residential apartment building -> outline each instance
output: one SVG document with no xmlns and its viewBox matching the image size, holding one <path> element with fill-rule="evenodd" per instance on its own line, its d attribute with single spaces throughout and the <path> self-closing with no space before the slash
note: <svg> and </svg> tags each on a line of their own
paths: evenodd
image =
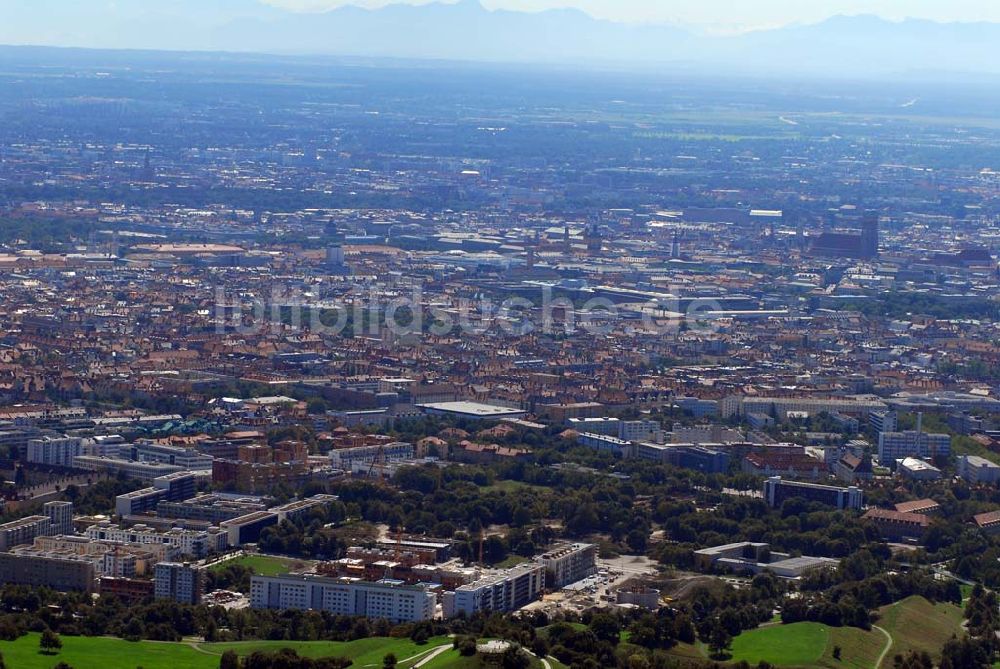
<svg viewBox="0 0 1000 669">
<path fill-rule="evenodd" d="M 165 531 L 160 531 L 141 524 L 126 528 L 121 528 L 113 525 L 107 520 L 87 528 L 84 535 L 95 541 L 108 541 L 143 544 L 167 544 L 180 550 L 181 554 L 200 558 L 213 553 L 224 551 L 228 546 L 228 533 L 224 530 L 214 527 L 205 531 L 187 530 L 176 528 Z"/>
<path fill-rule="evenodd" d="M 75 591 L 90 592 L 94 590 L 96 577 L 95 558 L 62 551 L 39 551 L 25 546 L 10 552 L 0 552 L 0 583 L 38 587 L 46 587 L 60 591 Z"/>
<path fill-rule="evenodd" d="M 577 543 L 562 547 L 546 553 L 535 559 L 545 567 L 547 588 L 558 589 L 579 581 L 597 572 L 596 560 L 597 554 L 597 545 Z"/>
<path fill-rule="evenodd" d="M 508 612 L 517 610 L 536 600 L 541 596 L 545 583 L 545 567 L 539 563 L 525 563 L 504 572 L 485 576 L 475 581 L 456 588 L 454 592 L 445 592 L 442 599 L 444 618 L 448 618 L 461 614 L 471 616 L 479 612 Z"/>
<path fill-rule="evenodd" d="M 204 590 L 203 570 L 188 563 L 162 562 L 155 565 L 154 574 L 154 594 L 157 599 L 168 599 L 185 604 L 196 604 L 200 603 Z"/>
<path fill-rule="evenodd" d="M 6 551 L 18 545 L 31 544 L 37 536 L 48 536 L 52 534 L 51 525 L 51 519 L 47 516 L 36 515 L 23 518 L 0 525 L 0 551 Z"/>
<path fill-rule="evenodd" d="M 74 457 L 82 455 L 83 447 L 81 438 L 44 436 L 36 439 L 30 439 L 27 443 L 27 453 L 26 458 L 29 463 L 66 467 L 74 467 Z"/>
<path fill-rule="evenodd" d="M 348 616 L 363 616 L 374 619 L 383 618 L 396 623 L 421 621 L 433 619 L 436 603 L 435 594 L 421 587 L 405 585 L 398 581 L 386 581 L 370 582 L 344 578 L 332 578 L 308 575 L 285 575 L 271 577 L 253 576 L 251 583 L 251 607 L 258 609 L 274 609 L 313 610 Z"/>
<path fill-rule="evenodd" d="M 73 503 L 66 501 L 52 501 L 43 504 L 43 512 L 50 522 L 50 526 L 48 535 L 69 535 L 73 534 Z"/>
</svg>

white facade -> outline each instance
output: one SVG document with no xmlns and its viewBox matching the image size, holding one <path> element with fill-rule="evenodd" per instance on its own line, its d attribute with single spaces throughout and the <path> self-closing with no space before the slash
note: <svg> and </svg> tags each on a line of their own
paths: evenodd
<svg viewBox="0 0 1000 669">
<path fill-rule="evenodd" d="M 545 568 L 541 563 L 526 563 L 501 573 L 486 576 L 474 582 L 459 587 L 452 593 L 445 593 L 443 600 L 443 612 L 445 617 L 449 618 L 463 613 L 469 617 L 478 612 L 507 612 L 517 610 L 538 599 L 544 590 Z"/>
<path fill-rule="evenodd" d="M 228 533 L 217 528 L 211 528 L 207 531 L 185 530 L 177 528 L 165 531 L 159 531 L 144 525 L 136 525 L 130 528 L 119 528 L 106 521 L 86 528 L 85 536 L 95 541 L 110 541 L 137 544 L 165 544 L 175 547 L 184 555 L 199 557 L 224 550 L 228 547 Z"/>
<path fill-rule="evenodd" d="M 993 484 L 1000 480 L 1000 465 L 981 457 L 972 455 L 960 456 L 957 461 L 957 473 L 970 483 L 983 484 Z"/>
<path fill-rule="evenodd" d="M 880 464 L 884 466 L 893 466 L 896 460 L 904 459 L 908 457 L 923 458 L 932 458 L 938 456 L 947 457 L 950 453 L 951 437 L 946 434 L 933 434 L 915 431 L 904 432 L 881 432 L 879 436 L 878 455 Z"/>
<path fill-rule="evenodd" d="M 552 588 L 561 588 L 581 580 L 597 572 L 596 560 L 597 554 L 597 546 L 593 544 L 573 544 L 546 553 L 535 559 L 545 567 L 546 573 L 546 586 Z"/>
<path fill-rule="evenodd" d="M 156 599 L 168 599 L 187 604 L 198 604 L 201 600 L 203 585 L 202 575 L 198 567 L 185 563 L 157 563 L 154 572 L 154 591 Z"/>
<path fill-rule="evenodd" d="M 43 505 L 44 513 L 50 520 L 50 535 L 73 535 L 73 505 L 71 502 L 59 501 L 48 502 Z"/>
<path fill-rule="evenodd" d="M 82 442 L 81 438 L 61 437 L 51 437 L 48 436 L 29 440 L 27 444 L 27 461 L 32 463 L 68 467 L 72 467 L 74 463 L 74 458 L 82 454 Z"/>
<path fill-rule="evenodd" d="M 408 586 L 396 581 L 369 582 L 343 578 L 331 578 L 308 575 L 285 575 L 272 577 L 253 576 L 251 583 L 251 607 L 259 609 L 287 609 L 324 611 L 339 615 L 386 619 L 395 622 L 409 622 L 433 619 L 437 599 L 433 593 L 417 586 Z"/>
</svg>

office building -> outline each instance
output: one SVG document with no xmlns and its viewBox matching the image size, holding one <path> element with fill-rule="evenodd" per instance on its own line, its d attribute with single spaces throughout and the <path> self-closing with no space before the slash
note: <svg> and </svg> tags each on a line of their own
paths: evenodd
<svg viewBox="0 0 1000 669">
<path fill-rule="evenodd" d="M 156 509 L 157 515 L 161 517 L 191 520 L 199 520 L 216 524 L 253 513 L 266 510 L 267 506 L 261 497 L 234 495 L 229 495 L 217 493 L 206 493 L 182 501 L 159 500 Z"/>
<path fill-rule="evenodd" d="M 785 500 L 795 498 L 800 498 L 808 501 L 817 502 L 840 509 L 851 509 L 860 510 L 863 503 L 862 491 L 858 488 L 853 486 L 845 488 L 820 484 L 791 481 L 785 481 L 780 477 L 770 477 L 764 482 L 763 491 L 765 501 L 772 507 L 780 507 Z"/>
<path fill-rule="evenodd" d="M 228 544 L 233 547 L 237 547 L 247 543 L 255 543 L 259 540 L 261 532 L 267 527 L 277 525 L 279 521 L 278 514 L 272 511 L 258 511 L 221 522 L 218 526 L 227 533 Z"/>
<path fill-rule="evenodd" d="M 804 556 L 794 557 L 787 553 L 772 552 L 768 543 L 739 542 L 694 551 L 695 566 L 703 571 L 722 570 L 741 574 L 745 573 L 756 574 L 766 571 L 784 579 L 797 579 L 809 572 L 817 569 L 836 568 L 840 561 L 831 558 Z"/>
<path fill-rule="evenodd" d="M 284 575 L 272 577 L 253 576 L 251 582 L 251 606 L 256 609 L 297 610 L 312 610 L 347 616 L 362 616 L 374 619 L 383 618 L 395 623 L 412 622 L 433 619 L 437 599 L 434 594 L 422 587 L 406 585 L 398 581 L 387 581 L 369 582 L 346 578 L 332 578 L 309 575 Z"/>
<path fill-rule="evenodd" d="M 356 463 L 361 463 L 370 465 L 378 461 L 385 463 L 412 460 L 415 456 L 415 449 L 413 444 L 402 442 L 362 446 L 332 450 L 329 454 L 331 467 L 351 471 Z"/>
<path fill-rule="evenodd" d="M 959 456 L 957 460 L 957 474 L 970 483 L 977 484 L 994 484 L 1000 481 L 1000 465 L 979 456 L 971 455 Z"/>
<path fill-rule="evenodd" d="M 214 457 L 201 453 L 194 448 L 174 446 L 148 441 L 141 441 L 131 445 L 131 459 L 135 461 L 173 465 L 180 467 L 186 470 L 211 470 Z"/>
<path fill-rule="evenodd" d="M 880 465 L 895 469 L 895 461 L 910 457 L 926 459 L 938 457 L 946 457 L 950 455 L 951 439 L 948 434 L 933 434 L 915 430 L 902 432 L 883 432 L 879 434 L 878 455 Z"/>
<path fill-rule="evenodd" d="M 197 475 L 187 471 L 178 471 L 158 476 L 153 479 L 151 487 L 128 492 L 116 497 L 115 509 L 117 514 L 122 517 L 141 514 L 156 511 L 161 501 L 182 501 L 196 495 Z"/>
<path fill-rule="evenodd" d="M 138 462 L 114 458 L 82 455 L 73 458 L 73 466 L 80 469 L 105 473 L 112 477 L 121 476 L 139 481 L 147 485 L 152 483 L 155 478 L 183 470 L 182 467 L 167 464 Z"/>
</svg>

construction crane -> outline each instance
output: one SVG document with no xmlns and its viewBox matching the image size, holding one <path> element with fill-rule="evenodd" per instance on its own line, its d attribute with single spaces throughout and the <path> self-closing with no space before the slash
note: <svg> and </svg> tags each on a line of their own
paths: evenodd
<svg viewBox="0 0 1000 669">
<path fill-rule="evenodd" d="M 371 479 L 377 473 L 377 481 L 381 484 L 385 483 L 387 468 L 386 456 L 383 444 L 379 444 L 375 455 L 367 474 L 368 478 Z"/>
</svg>

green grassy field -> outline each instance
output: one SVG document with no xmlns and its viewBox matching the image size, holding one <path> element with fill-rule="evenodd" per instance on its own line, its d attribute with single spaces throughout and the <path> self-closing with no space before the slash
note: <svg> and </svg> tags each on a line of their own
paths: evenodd
<svg viewBox="0 0 1000 669">
<path fill-rule="evenodd" d="M 355 667 L 381 666 L 383 657 L 389 653 L 396 654 L 401 669 L 409 668 L 422 655 L 441 645 L 450 644 L 451 640 L 445 637 L 432 638 L 427 644 L 419 646 L 408 639 L 371 638 L 348 642 L 304 642 L 258 641 L 213 644 L 142 642 L 135 643 L 107 637 L 62 637 L 63 649 L 56 655 L 39 654 L 39 634 L 31 634 L 12 642 L 0 642 L 0 650 L 8 667 L 19 669 L 50 669 L 60 661 L 68 663 L 76 669 L 130 669 L 141 666 L 145 669 L 218 669 L 220 656 L 227 650 L 233 650 L 243 656 L 258 650 L 276 650 L 282 648 L 292 648 L 301 655 L 315 658 L 337 656 L 352 658 Z"/>
<path fill-rule="evenodd" d="M 958 607 L 951 604 L 932 604 L 922 597 L 911 597 L 879 610 L 880 618 L 877 624 L 888 632 L 893 638 L 893 644 L 882 666 L 891 666 L 893 656 L 897 654 L 905 654 L 911 650 L 928 652 L 932 657 L 937 657 L 944 644 L 955 634 L 960 635 L 964 612 Z"/>
<path fill-rule="evenodd" d="M 235 559 L 223 561 L 208 568 L 213 571 L 221 570 L 228 566 L 237 564 L 253 568 L 255 573 L 262 576 L 274 576 L 287 573 L 298 565 L 304 565 L 303 561 L 290 558 L 256 555 L 246 555 Z"/>
<path fill-rule="evenodd" d="M 833 628 L 817 623 L 797 623 L 789 625 L 771 625 L 746 632 L 733 640 L 731 662 L 745 660 L 752 665 L 765 661 L 781 668 L 872 669 L 885 646 L 885 637 L 879 632 L 847 627 Z M 691 644 L 679 644 L 669 654 L 680 659 L 707 660 L 707 649 L 703 643 Z M 834 659 L 834 649 L 838 645 L 841 649 L 841 660 Z"/>
<path fill-rule="evenodd" d="M 733 640 L 731 649 L 733 661 L 745 660 L 754 666 L 762 661 L 781 666 L 817 666 L 830 637 L 828 626 L 815 623 L 798 623 L 790 625 L 775 625 L 750 631 L 740 635 Z"/>
</svg>

